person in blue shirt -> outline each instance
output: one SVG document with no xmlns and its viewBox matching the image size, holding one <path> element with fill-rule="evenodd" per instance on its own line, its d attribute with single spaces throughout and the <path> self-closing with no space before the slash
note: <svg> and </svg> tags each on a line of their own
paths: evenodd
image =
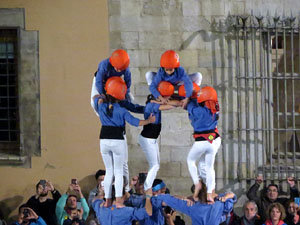
<svg viewBox="0 0 300 225">
<path fill-rule="evenodd" d="M 191 204 L 185 200 L 178 199 L 168 194 L 160 195 L 156 197 L 158 200 L 162 200 L 164 205 L 165 204 L 176 210 L 181 212 L 189 216 L 192 221 L 192 225 L 217 225 L 221 223 L 225 218 L 228 213 L 230 213 L 233 208 L 234 202 L 236 202 L 236 196 L 230 192 L 219 196 L 217 200 L 213 204 L 209 204 L 198 202 Z"/>
<path fill-rule="evenodd" d="M 215 189 L 215 176 L 214 163 L 216 154 L 221 144 L 221 139 L 218 133 L 217 126 L 219 115 L 219 107 L 218 103 L 217 94 L 214 88 L 208 86 L 201 89 L 197 97 L 197 102 L 194 98 L 188 103 L 187 108 L 188 113 L 191 124 L 193 126 L 194 132 L 193 136 L 195 141 L 187 156 L 187 163 L 189 172 L 195 185 L 199 189 L 201 185 L 199 181 L 199 177 L 204 181 L 207 187 L 207 201 L 214 202 L 213 198 L 213 194 Z M 197 192 L 194 193 L 194 198 L 197 199 Z M 199 159 L 198 170 L 197 169 L 196 163 Z"/>
<path fill-rule="evenodd" d="M 160 94 L 157 88 L 161 81 L 167 81 L 175 85 L 180 85 L 184 84 L 186 90 L 187 96 L 183 101 L 182 107 L 185 108 L 189 100 L 189 98 L 192 94 L 193 84 L 192 86 L 192 81 L 196 83 L 199 87 L 203 78 L 200 72 L 189 75 L 187 75 L 183 67 L 180 66 L 179 56 L 174 50 L 168 50 L 162 54 L 160 61 L 160 67 L 157 73 L 151 72 L 146 72 L 146 79 L 149 86 L 150 91 L 154 97 L 159 99 L 163 104 L 167 103 L 168 99 L 160 95 Z"/>
<path fill-rule="evenodd" d="M 144 190 L 147 190 L 152 187 L 153 182 L 156 177 L 160 165 L 160 161 L 159 148 L 157 138 L 159 137 L 161 129 L 161 111 L 168 110 L 172 109 L 178 106 L 181 106 L 181 102 L 177 100 L 169 100 L 166 105 L 159 102 L 155 101 L 156 100 L 153 95 L 148 95 L 145 108 L 144 117 L 146 120 L 151 114 L 156 116 L 155 122 L 144 126 L 142 131 L 139 137 L 139 143 L 142 149 L 145 154 L 149 167 L 148 173 L 146 179 L 144 183 Z M 158 88 L 160 95 L 168 99 L 174 92 L 174 87 L 170 82 L 163 81 L 159 84 Z"/>
<path fill-rule="evenodd" d="M 28 205 L 24 204 L 23 204 L 19 207 L 18 212 L 18 221 L 12 224 L 13 225 L 47 225 L 45 221 L 32 210 Z"/>
<path fill-rule="evenodd" d="M 104 201 L 102 196 L 101 195 L 97 196 L 96 197 L 93 201 L 92 205 L 98 219 L 101 225 L 131 225 L 132 221 L 135 220 L 142 220 L 152 215 L 152 205 L 150 199 L 152 196 L 152 190 L 150 189 L 146 191 L 145 202 L 144 207 L 140 208 L 132 207 L 127 207 L 117 208 L 116 204 L 115 193 L 115 189 L 113 184 L 112 189 L 112 205 L 108 207 L 105 207 L 105 201 Z"/>
<path fill-rule="evenodd" d="M 123 76 L 127 87 L 126 99 L 130 101 L 133 101 L 133 97 L 130 93 L 131 79 L 131 73 L 129 67 L 130 59 L 128 54 L 125 50 L 121 49 L 117 49 L 111 54 L 110 58 L 108 58 L 100 62 L 98 66 L 98 70 L 97 70 L 93 79 L 91 94 L 91 105 L 94 110 L 95 108 L 93 97 L 96 95 L 101 95 L 105 94 L 105 84 L 108 78 L 115 76 L 119 76 L 117 77 Z"/>
<path fill-rule="evenodd" d="M 106 171 L 106 175 L 104 181 L 105 198 L 107 199 L 105 206 L 108 207 L 111 205 L 111 189 L 114 177 L 115 178 L 116 192 L 116 208 L 124 207 L 122 199 L 123 179 L 123 166 L 125 158 L 126 148 L 126 141 L 124 140 L 125 122 L 137 127 L 140 126 L 146 125 L 155 121 L 155 116 L 151 115 L 147 120 L 140 120 L 134 117 L 124 108 L 120 106 L 118 102 L 124 99 L 127 89 L 125 82 L 119 79 L 112 78 L 108 79 L 105 86 L 106 92 L 106 97 L 104 100 L 100 95 L 94 97 L 95 108 L 99 115 L 102 126 L 100 134 L 100 148 Z"/>
</svg>

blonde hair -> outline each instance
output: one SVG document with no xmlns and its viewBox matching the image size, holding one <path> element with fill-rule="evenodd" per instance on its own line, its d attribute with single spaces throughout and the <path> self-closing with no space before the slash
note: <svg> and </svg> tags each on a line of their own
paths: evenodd
<svg viewBox="0 0 300 225">
<path fill-rule="evenodd" d="M 275 202 L 277 203 L 272 203 L 268 208 L 268 218 L 271 219 L 271 212 L 273 208 L 277 208 L 280 212 L 281 213 L 280 218 L 280 220 L 284 220 L 286 216 L 285 210 L 282 204 Z"/>
</svg>

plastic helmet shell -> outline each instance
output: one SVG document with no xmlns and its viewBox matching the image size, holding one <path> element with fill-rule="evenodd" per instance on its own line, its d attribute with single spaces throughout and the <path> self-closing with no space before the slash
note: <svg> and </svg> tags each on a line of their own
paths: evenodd
<svg viewBox="0 0 300 225">
<path fill-rule="evenodd" d="M 194 81 L 193 83 L 193 87 L 192 96 L 190 97 L 195 98 L 197 98 L 198 94 L 198 93 L 200 90 L 200 86 L 198 86 Z M 178 90 L 178 92 L 179 96 L 186 97 L 186 92 L 184 86 L 185 85 L 181 85 Z"/>
<path fill-rule="evenodd" d="M 165 81 L 161 81 L 158 86 L 158 88 L 157 88 L 161 96 L 170 96 L 174 94 L 174 86 L 169 82 Z"/>
<path fill-rule="evenodd" d="M 200 91 L 198 96 L 197 97 L 197 102 L 200 103 L 207 101 L 213 101 L 217 102 L 218 101 L 217 97 L 217 93 L 215 89 L 213 87 L 207 86 L 203 88 Z"/>
<path fill-rule="evenodd" d="M 119 100 L 124 100 L 126 95 L 127 89 L 126 83 L 121 79 L 123 78 L 117 77 L 110 77 L 106 82 L 105 87 L 106 93 L 110 95 Z"/>
<path fill-rule="evenodd" d="M 161 67 L 170 69 L 173 68 L 178 68 L 180 65 L 179 56 L 175 51 L 171 50 L 168 50 L 162 54 L 160 62 Z"/>
<path fill-rule="evenodd" d="M 123 49 L 119 49 L 114 51 L 109 59 L 110 62 L 112 66 L 116 68 L 118 70 L 124 70 L 129 66 L 130 60 L 128 53 L 124 50 Z"/>
</svg>

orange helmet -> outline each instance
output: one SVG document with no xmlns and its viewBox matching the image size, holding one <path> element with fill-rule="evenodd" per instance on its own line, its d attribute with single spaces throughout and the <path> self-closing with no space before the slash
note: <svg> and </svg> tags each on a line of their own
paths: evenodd
<svg viewBox="0 0 300 225">
<path fill-rule="evenodd" d="M 174 91 L 174 86 L 169 82 L 165 81 L 161 81 L 158 86 L 158 88 L 157 88 L 159 92 L 161 95 L 162 96 L 169 96 L 173 95 Z"/>
<path fill-rule="evenodd" d="M 200 87 L 194 82 L 193 83 L 193 89 L 192 93 L 193 92 L 191 97 L 193 98 L 197 98 L 198 92 L 200 91 Z M 186 93 L 185 90 L 184 85 L 181 85 L 178 90 L 178 92 L 179 96 L 186 97 Z"/>
<path fill-rule="evenodd" d="M 199 95 L 197 97 L 197 102 L 200 103 L 207 101 L 213 101 L 217 102 L 218 101 L 217 97 L 217 93 L 215 89 L 213 87 L 207 86 L 203 88 L 200 91 Z"/>
<path fill-rule="evenodd" d="M 168 50 L 162 54 L 160 62 L 161 67 L 166 68 L 178 68 L 180 66 L 179 57 L 179 55 L 174 51 L 172 50 Z"/>
<path fill-rule="evenodd" d="M 126 95 L 127 89 L 126 83 L 119 77 L 110 77 L 106 82 L 105 87 L 106 93 L 110 95 L 119 100 L 124 100 Z M 121 79 L 117 79 L 119 78 Z"/>
<path fill-rule="evenodd" d="M 116 68 L 118 70 L 124 70 L 129 66 L 130 60 L 129 56 L 125 50 L 119 49 L 114 51 L 109 59 L 110 62 L 112 66 Z"/>
</svg>

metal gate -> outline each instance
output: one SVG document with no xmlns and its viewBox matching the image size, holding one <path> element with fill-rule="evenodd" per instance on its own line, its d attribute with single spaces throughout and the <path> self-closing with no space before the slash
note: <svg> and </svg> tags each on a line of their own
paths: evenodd
<svg viewBox="0 0 300 225">
<path fill-rule="evenodd" d="M 300 151 L 298 139 L 300 123 L 300 48 L 300 27 L 299 18 L 292 16 L 287 17 L 273 16 L 235 16 L 233 25 L 235 38 L 236 52 L 237 100 L 238 106 L 238 142 L 239 156 L 238 175 L 239 179 L 252 179 L 259 174 L 263 175 L 266 180 L 285 180 L 289 175 L 300 179 Z"/>
</svg>

